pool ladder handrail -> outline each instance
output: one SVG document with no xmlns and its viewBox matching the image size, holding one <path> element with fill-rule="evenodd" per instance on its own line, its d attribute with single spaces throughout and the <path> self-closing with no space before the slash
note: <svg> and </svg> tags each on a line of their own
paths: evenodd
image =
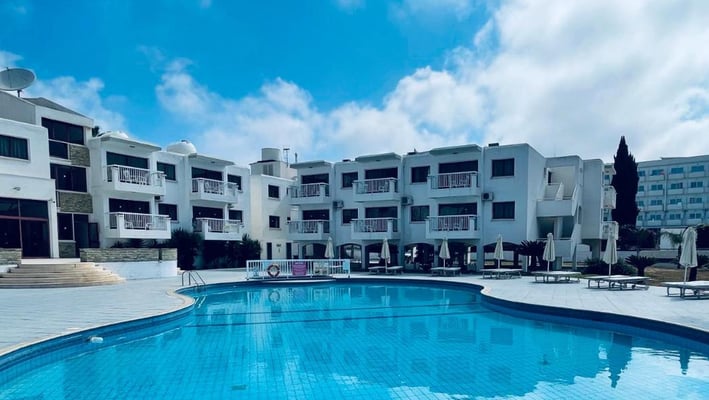
<svg viewBox="0 0 709 400">
<path fill-rule="evenodd" d="M 192 286 L 193 281 L 196 287 L 207 285 L 206 284 L 206 283 L 199 273 L 195 271 L 190 270 L 184 271 L 183 271 L 181 275 L 182 279 L 182 286 L 185 286 L 185 275 L 187 275 L 188 281 L 188 286 Z"/>
</svg>

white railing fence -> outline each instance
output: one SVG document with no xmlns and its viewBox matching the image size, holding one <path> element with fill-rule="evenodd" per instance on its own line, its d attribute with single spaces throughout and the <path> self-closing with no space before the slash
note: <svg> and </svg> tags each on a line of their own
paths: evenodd
<svg viewBox="0 0 709 400">
<path fill-rule="evenodd" d="M 431 189 L 449 189 L 454 188 L 477 187 L 477 172 L 459 172 L 455 173 L 449 173 L 430 176 Z"/>
<path fill-rule="evenodd" d="M 248 260 L 246 267 L 246 279 L 266 279 L 273 278 L 290 279 L 309 278 L 321 276 L 329 276 L 335 274 L 346 274 L 350 276 L 350 259 L 300 259 L 294 260 Z"/>
<path fill-rule="evenodd" d="M 135 213 L 113 212 L 109 212 L 109 225 L 110 229 L 118 229 L 119 227 L 125 229 L 153 230 L 160 231 L 164 231 L 169 229 L 170 216 L 160 215 Z"/>
</svg>

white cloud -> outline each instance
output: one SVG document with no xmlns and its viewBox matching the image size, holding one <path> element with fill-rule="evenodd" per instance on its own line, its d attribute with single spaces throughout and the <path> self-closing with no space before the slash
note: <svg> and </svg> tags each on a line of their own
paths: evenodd
<svg viewBox="0 0 709 400">
<path fill-rule="evenodd" d="M 587 157 L 600 157 L 610 161 L 615 152 L 620 135 L 626 135 L 631 150 L 638 159 L 706 153 L 709 146 L 707 102 L 709 55 L 704 49 L 709 41 L 709 3 L 700 1 L 688 2 L 602 1 L 584 2 L 550 1 L 543 7 L 532 1 L 508 1 L 496 12 L 494 18 L 499 44 L 498 52 L 480 75 L 480 82 L 490 96 L 492 111 L 490 123 L 486 127 L 486 141 L 529 142 L 545 155 L 577 153 Z"/>
<path fill-rule="evenodd" d="M 365 0 L 335 0 L 337 6 L 341 9 L 348 12 L 351 12 L 364 7 L 365 5 Z"/>
<path fill-rule="evenodd" d="M 473 0 L 402 0 L 392 4 L 391 9 L 392 15 L 397 19 L 417 18 L 422 19 L 438 18 L 448 16 L 452 16 L 459 20 L 463 20 L 469 17 L 473 12 L 479 1 Z"/>
<path fill-rule="evenodd" d="M 15 67 L 17 62 L 22 59 L 22 57 L 13 53 L 5 51 L 0 50 L 0 68 L 2 69 L 10 67 Z"/>
<path fill-rule="evenodd" d="M 48 80 L 39 80 L 24 91 L 24 97 L 44 97 L 61 105 L 93 119 L 95 124 L 99 126 L 104 130 L 126 130 L 125 118 L 120 113 L 110 110 L 107 104 L 113 101 L 124 101 L 119 98 L 104 98 L 100 95 L 105 85 L 99 78 L 92 78 L 86 81 L 79 81 L 72 77 L 60 77 Z"/>
</svg>

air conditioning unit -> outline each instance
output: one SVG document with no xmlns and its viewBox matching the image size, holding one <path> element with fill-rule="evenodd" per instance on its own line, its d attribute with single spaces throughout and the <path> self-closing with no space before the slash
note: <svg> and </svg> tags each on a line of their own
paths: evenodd
<svg viewBox="0 0 709 400">
<path fill-rule="evenodd" d="M 404 206 L 412 205 L 413 203 L 413 198 L 410 196 L 405 196 L 401 197 L 401 205 Z"/>
<path fill-rule="evenodd" d="M 154 197 L 155 201 L 157 202 L 161 202 L 163 200 L 163 196 L 157 195 L 155 196 Z"/>
<path fill-rule="evenodd" d="M 482 195 L 482 200 L 485 201 L 492 201 L 494 198 L 494 196 L 492 192 L 483 192 Z"/>
<path fill-rule="evenodd" d="M 343 201 L 339 200 L 335 200 L 334 202 L 333 200 L 333 207 L 336 208 L 343 208 L 344 206 L 344 205 Z"/>
</svg>

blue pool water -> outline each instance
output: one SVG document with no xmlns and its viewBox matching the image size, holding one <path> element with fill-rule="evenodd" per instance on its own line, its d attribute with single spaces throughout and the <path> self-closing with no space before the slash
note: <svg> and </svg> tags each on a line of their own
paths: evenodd
<svg viewBox="0 0 709 400">
<path fill-rule="evenodd" d="M 56 349 L 0 369 L 0 399 L 423 399 L 476 399 L 501 398 L 548 399 L 706 399 L 709 395 L 709 355 L 703 347 L 681 339 L 662 342 L 631 334 L 519 318 L 490 310 L 478 291 L 457 286 L 427 286 L 411 283 L 353 282 L 334 282 L 303 285 L 260 284 L 213 287 L 199 293 L 193 312 L 178 321 L 153 327 L 147 336 L 116 330 L 104 336 L 102 343 L 84 339 L 82 343 Z"/>
</svg>

